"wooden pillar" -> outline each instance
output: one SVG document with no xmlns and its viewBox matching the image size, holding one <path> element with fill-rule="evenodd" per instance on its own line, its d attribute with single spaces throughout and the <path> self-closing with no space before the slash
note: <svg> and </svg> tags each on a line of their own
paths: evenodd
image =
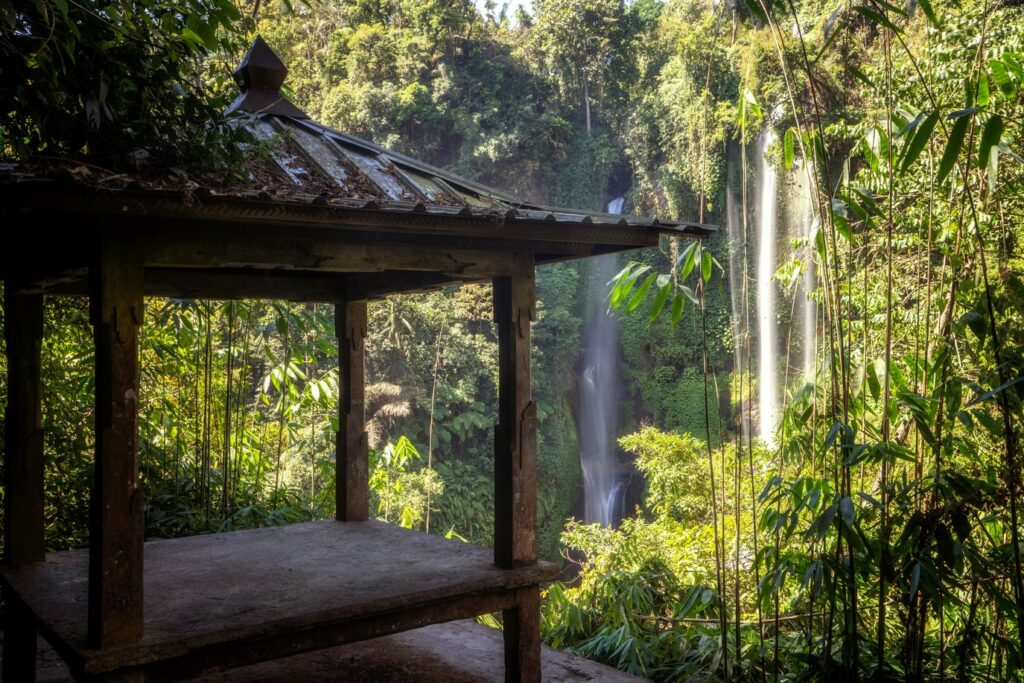
<svg viewBox="0 0 1024 683">
<path fill-rule="evenodd" d="M 531 361 L 531 325 L 535 311 L 534 278 L 531 273 L 495 278 L 493 285 L 495 317 L 499 347 L 499 412 L 495 435 L 495 564 L 504 569 L 534 564 L 537 560 L 536 502 L 536 409 L 531 397 L 530 365 Z M 506 681 L 534 683 L 540 681 L 539 591 L 535 586 L 518 591 L 516 607 L 503 612 Z"/>
<path fill-rule="evenodd" d="M 41 414 L 41 346 L 43 330 L 43 296 L 17 293 L 8 281 L 5 285 L 5 330 L 8 378 L 8 396 L 5 419 L 4 489 L 4 562 L 9 566 L 44 561 L 45 553 L 43 436 Z M 7 682 L 35 681 L 37 634 L 30 615 L 16 595 L 8 593 L 6 597 L 6 616 L 3 653 L 3 680 Z"/>
<path fill-rule="evenodd" d="M 365 425 L 364 395 L 365 387 L 364 344 L 366 335 L 367 305 L 365 301 L 347 301 L 336 304 L 336 330 L 339 352 L 339 427 L 336 446 L 336 520 L 350 522 L 367 520 L 369 511 L 368 446 Z"/>
<path fill-rule="evenodd" d="M 137 442 L 137 400 L 139 384 L 138 333 L 143 317 L 143 270 L 140 260 L 122 243 L 108 242 L 103 244 L 90 272 L 92 318 L 95 339 L 96 443 L 94 484 L 90 504 L 89 586 L 88 591 L 88 636 L 92 647 L 105 648 L 140 639 L 143 631 L 143 545 L 144 533 L 143 496 L 138 482 L 139 468 Z"/>
<path fill-rule="evenodd" d="M 537 683 L 541 682 L 540 589 L 534 586 L 521 588 L 517 593 L 517 608 L 503 611 L 505 678 L 508 683 Z"/>
</svg>

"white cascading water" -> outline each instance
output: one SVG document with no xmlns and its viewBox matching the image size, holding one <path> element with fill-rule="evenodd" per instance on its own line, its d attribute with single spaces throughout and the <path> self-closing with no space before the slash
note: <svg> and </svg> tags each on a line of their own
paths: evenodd
<svg viewBox="0 0 1024 683">
<path fill-rule="evenodd" d="M 758 251 L 756 271 L 759 362 L 758 366 L 759 406 L 759 437 L 772 449 L 775 445 L 775 433 L 779 418 L 778 409 L 777 362 L 778 350 L 775 282 L 772 278 L 776 269 L 776 236 L 777 176 L 775 167 L 765 155 L 776 139 L 771 127 L 767 127 L 758 138 L 757 157 L 760 161 L 760 172 L 758 176 Z"/>
<path fill-rule="evenodd" d="M 742 368 L 745 361 L 743 344 L 743 322 L 742 317 L 744 313 L 743 299 L 744 257 L 744 230 L 734 187 L 727 182 L 725 192 L 726 224 L 729 242 L 729 283 L 732 327 L 734 337 L 734 368 Z M 745 438 L 750 432 L 751 426 L 748 407 L 744 405 L 741 409 L 741 433 Z"/>
<path fill-rule="evenodd" d="M 805 381 L 812 382 L 816 374 L 817 305 L 810 295 L 818 287 L 815 268 L 813 239 L 815 227 L 812 190 L 807 170 L 801 165 L 795 171 L 796 196 L 795 201 L 795 218 L 798 222 L 800 238 L 805 244 L 801 258 L 806 267 L 803 279 L 800 303 L 802 308 L 803 348 L 803 372 Z"/>
<path fill-rule="evenodd" d="M 607 312 L 608 282 L 615 276 L 616 262 L 615 254 L 601 255 L 593 259 L 587 294 L 587 319 L 582 332 L 583 354 L 582 370 L 578 381 L 579 395 L 579 436 L 581 467 L 584 479 L 584 521 L 608 526 L 618 523 L 622 516 L 623 498 L 625 483 L 619 473 L 617 458 L 618 406 L 621 384 L 618 371 L 618 331 L 616 319 Z M 607 213 L 621 214 L 624 198 L 617 198 L 608 203 Z"/>
</svg>

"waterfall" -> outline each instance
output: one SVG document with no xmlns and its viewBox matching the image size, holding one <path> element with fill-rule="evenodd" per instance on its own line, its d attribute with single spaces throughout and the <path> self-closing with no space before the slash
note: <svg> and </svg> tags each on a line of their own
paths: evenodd
<svg viewBox="0 0 1024 683">
<path fill-rule="evenodd" d="M 582 370 L 578 381 L 579 395 L 579 412 L 578 427 L 581 465 L 584 481 L 584 522 L 613 525 L 621 519 L 625 482 L 619 473 L 617 454 L 618 409 L 621 386 L 618 370 L 618 331 L 616 319 L 607 312 L 607 285 L 616 273 L 616 259 L 614 254 L 593 258 L 586 299 L 586 323 L 582 332 L 583 352 Z M 624 198 L 612 199 L 607 206 L 608 213 L 621 214 Z"/>
<path fill-rule="evenodd" d="M 732 330 L 734 342 L 734 369 L 744 368 L 744 325 L 743 321 L 744 309 L 744 290 L 743 286 L 744 270 L 744 228 L 741 218 L 734 185 L 727 181 L 725 189 L 725 211 L 726 225 L 729 243 L 729 282 Z M 740 424 L 741 434 L 745 437 L 750 433 L 751 427 L 749 412 L 745 404 L 740 411 Z M 731 156 L 727 156 L 727 164 L 731 165 L 733 160 Z"/>
<path fill-rule="evenodd" d="M 758 251 L 756 269 L 758 336 L 759 356 L 758 372 L 759 400 L 759 437 L 772 449 L 775 445 L 775 432 L 778 422 L 777 354 L 778 356 L 775 282 L 771 279 L 776 269 L 776 233 L 777 179 L 775 167 L 765 155 L 775 140 L 775 134 L 769 126 L 759 136 L 757 147 L 757 157 L 760 161 L 760 172 L 758 176 Z"/>
<path fill-rule="evenodd" d="M 812 189 L 808 175 L 809 170 L 802 165 L 796 169 L 795 175 L 796 195 L 795 202 L 796 206 L 795 219 L 800 227 L 799 235 L 803 244 L 803 254 L 801 258 L 806 267 L 803 277 L 801 296 L 802 330 L 803 373 L 805 381 L 810 382 L 814 380 L 816 371 L 815 358 L 817 335 L 817 305 L 810 296 L 817 286 L 817 280 L 814 259 L 814 247 L 813 240 L 816 227 L 813 205 Z"/>
</svg>

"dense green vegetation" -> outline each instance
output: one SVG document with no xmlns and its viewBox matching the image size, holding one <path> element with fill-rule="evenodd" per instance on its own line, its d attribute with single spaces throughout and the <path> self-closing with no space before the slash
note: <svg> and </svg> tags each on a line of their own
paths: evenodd
<svg viewBox="0 0 1024 683">
<path fill-rule="evenodd" d="M 614 530 L 570 522 L 578 496 L 576 380 L 588 263 L 551 265 L 539 271 L 534 373 L 539 422 L 541 551 L 579 564 L 577 580 L 548 590 L 543 622 L 548 642 L 659 680 L 1019 680 L 1024 654 L 1024 601 L 1019 514 L 1024 334 L 1023 230 L 1024 15 L 1018 5 L 988 1 L 826 4 L 813 0 L 752 0 L 734 5 L 686 0 L 535 0 L 533 14 L 479 13 L 468 1 L 336 0 L 305 5 L 194 0 L 158 7 L 137 1 L 0 3 L 4 113 L 0 133 L 7 156 L 76 157 L 110 168 L 162 174 L 154 159 L 177 158 L 176 177 L 219 179 L 235 171 L 237 135 L 210 118 L 231 96 L 224 77 L 253 31 L 258 30 L 289 64 L 291 96 L 311 117 L 537 201 L 594 209 L 626 192 L 628 210 L 724 224 L 727 186 L 749 216 L 758 164 L 754 139 L 769 126 L 779 134 L 768 154 L 785 179 L 804 174 L 813 191 L 814 233 L 780 268 L 780 323 L 789 324 L 797 276 L 813 264 L 819 275 L 816 374 L 781 376 L 786 404 L 774 450 L 738 429 L 756 394 L 756 336 L 747 314 L 730 321 L 730 289 L 747 288 L 743 274 L 719 268 L 754 239 L 729 243 L 724 231 L 698 249 L 667 239 L 659 250 L 626 256 L 611 299 L 619 308 L 624 387 L 622 444 L 646 479 L 643 507 Z M 144 330 L 141 438 L 149 535 L 166 536 L 283 523 L 331 514 L 336 363 L 331 310 L 279 303 L 151 300 Z M 456 291 L 394 298 L 371 307 L 368 368 L 373 498 L 379 516 L 404 525 L 489 544 L 492 525 L 491 434 L 495 405 L 496 352 L 488 287 L 467 286 Z M 91 338 L 85 301 L 50 300 L 44 354 L 48 543 L 58 549 L 85 543 L 91 454 Z M 783 336 L 782 357 L 793 355 L 794 340 Z"/>
</svg>

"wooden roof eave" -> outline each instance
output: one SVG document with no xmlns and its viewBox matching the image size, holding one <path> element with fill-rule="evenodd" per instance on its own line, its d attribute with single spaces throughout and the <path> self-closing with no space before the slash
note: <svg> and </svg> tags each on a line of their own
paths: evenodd
<svg viewBox="0 0 1024 683">
<path fill-rule="evenodd" d="M 340 231 L 372 229 L 376 233 L 392 233 L 399 242 L 402 236 L 447 237 L 462 240 L 487 239 L 496 252 L 526 243 L 537 243 L 536 253 L 578 252 L 565 245 L 593 245 L 602 251 L 631 249 L 656 245 L 660 227 L 594 223 L 587 221 L 556 221 L 514 216 L 501 212 L 461 214 L 412 208 L 406 211 L 378 208 L 371 201 L 361 209 L 322 201 L 299 202 L 163 190 L 105 190 L 83 187 L 63 187 L 55 183 L 29 182 L 0 186 L 0 214 L 12 219 L 34 215 L 29 220 L 38 225 L 38 217 L 43 215 L 61 219 L 56 224 L 68 229 L 82 228 L 95 229 L 97 219 L 107 218 L 117 223 L 135 223 L 142 217 L 150 224 L 167 222 L 180 231 L 191 225 L 207 227 L 212 224 L 225 229 L 234 226 Z"/>
<path fill-rule="evenodd" d="M 529 271 L 537 264 L 655 245 L 659 236 L 655 229 L 620 225 L 567 224 L 499 215 L 439 215 L 416 211 L 401 212 L 209 195 L 189 198 L 181 192 L 149 190 L 103 190 L 50 183 L 21 183 L 0 186 L 0 214 L 20 237 L 0 256 L 0 275 L 28 291 L 74 294 L 86 293 L 85 274 L 97 235 L 108 233 L 137 244 L 146 271 L 145 294 L 181 298 L 275 298 L 308 301 L 375 298 L 398 292 L 420 291 Z"/>
</svg>

